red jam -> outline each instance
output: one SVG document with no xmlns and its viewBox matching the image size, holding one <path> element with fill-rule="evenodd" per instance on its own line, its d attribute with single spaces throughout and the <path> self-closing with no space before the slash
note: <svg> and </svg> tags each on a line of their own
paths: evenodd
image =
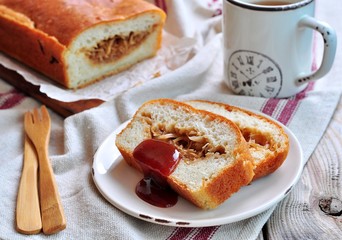
<svg viewBox="0 0 342 240">
<path fill-rule="evenodd" d="M 178 151 L 175 146 L 163 141 L 152 139 L 147 139 L 140 143 L 134 150 L 133 155 L 140 165 L 144 173 L 144 177 L 137 185 L 135 190 L 137 195 L 143 200 L 157 207 L 172 207 L 177 203 L 178 195 L 169 186 L 166 179 L 174 170 L 179 162 L 180 156 Z"/>
</svg>

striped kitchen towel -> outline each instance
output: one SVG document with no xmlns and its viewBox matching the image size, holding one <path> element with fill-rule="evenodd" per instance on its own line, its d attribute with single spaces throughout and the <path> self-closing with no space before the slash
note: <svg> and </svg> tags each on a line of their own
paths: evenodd
<svg viewBox="0 0 342 240">
<path fill-rule="evenodd" d="M 272 214 L 276 206 L 272 206 L 267 210 L 253 217 L 236 222 L 217 226 L 197 227 L 174 227 L 155 224 L 137 219 L 112 206 L 101 194 L 96 187 L 91 177 L 91 171 L 94 154 L 105 138 L 126 120 L 132 117 L 137 108 L 145 101 L 156 98 L 169 98 L 181 100 L 202 99 L 226 103 L 262 112 L 271 116 L 286 125 L 297 137 L 303 149 L 305 162 L 308 160 L 324 132 L 338 103 L 341 93 L 339 74 L 330 75 L 307 87 L 304 91 L 291 98 L 285 99 L 269 99 L 234 95 L 223 82 L 222 29 L 221 23 L 222 1 L 218 0 L 148 0 L 163 8 L 168 14 L 165 30 L 178 37 L 192 38 L 197 42 L 192 56 L 181 68 L 126 91 L 114 99 L 94 108 L 64 119 L 51 112 L 52 124 L 52 131 L 50 143 L 50 158 L 55 174 L 67 220 L 67 228 L 62 232 L 47 237 L 51 239 L 165 239 L 169 240 L 194 239 L 256 239 L 260 234 L 264 225 Z M 27 239 L 27 236 L 17 233 L 15 229 L 15 210 L 18 184 L 20 179 L 23 155 L 23 113 L 39 105 L 39 103 L 17 91 L 4 82 L 0 80 L 0 130 L 7 133 L 0 135 L 0 177 L 1 181 L 0 196 L 2 206 L 0 222 L 0 239 Z M 31 239 L 47 239 L 45 235 L 40 234 L 29 237 Z"/>
</svg>

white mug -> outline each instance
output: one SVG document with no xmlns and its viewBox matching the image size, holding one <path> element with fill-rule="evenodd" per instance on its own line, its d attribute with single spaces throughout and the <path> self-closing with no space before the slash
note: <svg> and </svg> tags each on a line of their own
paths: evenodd
<svg viewBox="0 0 342 240">
<path fill-rule="evenodd" d="M 224 0 L 223 13 L 224 76 L 227 84 L 235 93 L 252 96 L 282 98 L 292 96 L 304 89 L 309 81 L 317 80 L 330 71 L 335 57 L 337 40 L 335 31 L 327 24 L 314 19 L 315 0 L 276 0 L 272 1 L 250 0 Z M 324 50 L 321 64 L 316 71 L 312 71 L 313 34 L 317 30 L 322 36 L 324 43 Z"/>
</svg>

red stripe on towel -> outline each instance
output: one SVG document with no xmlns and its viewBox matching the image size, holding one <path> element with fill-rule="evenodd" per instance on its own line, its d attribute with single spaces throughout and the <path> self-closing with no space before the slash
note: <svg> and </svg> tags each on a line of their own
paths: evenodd
<svg viewBox="0 0 342 240">
<path fill-rule="evenodd" d="M 167 13 L 167 5 L 165 1 L 166 0 L 155 0 L 155 5 L 160 8 L 166 13 Z"/>
<path fill-rule="evenodd" d="M 11 91 L 4 93 L 0 93 L 0 109 L 9 109 L 14 107 L 22 102 L 22 101 L 25 97 L 25 95 L 21 94 L 21 93 L 14 89 L 11 90 Z"/>
<path fill-rule="evenodd" d="M 293 116 L 297 109 L 302 99 L 303 99 L 306 97 L 307 93 L 313 90 L 314 82 L 310 82 L 305 90 L 297 94 L 294 98 L 290 99 L 288 99 L 286 104 L 283 109 L 278 118 L 279 121 L 285 125 L 287 125 Z"/>
<path fill-rule="evenodd" d="M 185 239 L 193 230 L 193 228 L 176 228 L 167 239 L 168 240 L 176 240 Z"/>
<path fill-rule="evenodd" d="M 272 116 L 280 100 L 281 99 L 271 98 L 267 100 L 263 106 L 261 110 L 264 113 L 270 116 Z"/>
<path fill-rule="evenodd" d="M 216 226 L 212 227 L 204 227 L 199 230 L 192 238 L 192 239 L 197 240 L 207 240 L 211 239 L 211 238 L 217 230 L 218 230 L 219 226 Z"/>
<path fill-rule="evenodd" d="M 279 121 L 285 125 L 287 125 L 289 121 L 292 117 L 296 111 L 297 107 L 298 107 L 299 101 L 296 99 L 292 100 L 288 100 L 286 104 L 278 118 L 277 117 L 278 121 Z"/>
<path fill-rule="evenodd" d="M 271 98 L 267 100 L 266 101 L 263 106 L 261 110 L 264 113 L 275 118 L 279 121 L 285 125 L 287 125 L 293 116 L 297 109 L 302 99 L 303 99 L 308 95 L 306 94 L 312 90 L 313 90 L 314 84 L 314 82 L 310 82 L 305 90 L 297 94 L 293 97 L 288 99 L 279 99 Z M 277 107 L 281 108 L 281 105 L 283 105 L 282 110 L 278 111 L 279 115 L 275 113 L 275 111 Z"/>
<path fill-rule="evenodd" d="M 214 234 L 219 228 L 219 226 L 215 226 L 213 227 L 193 228 L 176 228 L 167 239 L 168 240 L 194 239 L 195 240 L 207 240 L 211 239 Z"/>
</svg>

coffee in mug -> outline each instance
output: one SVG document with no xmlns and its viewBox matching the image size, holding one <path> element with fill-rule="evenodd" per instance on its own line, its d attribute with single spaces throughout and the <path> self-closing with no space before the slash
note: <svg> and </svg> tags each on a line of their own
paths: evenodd
<svg viewBox="0 0 342 240">
<path fill-rule="evenodd" d="M 329 25 L 314 18 L 315 0 L 262 1 L 254 0 L 224 0 L 223 13 L 224 72 L 224 79 L 228 86 L 236 93 L 250 96 L 283 98 L 292 96 L 306 88 L 308 82 L 316 80 L 328 73 L 332 66 L 336 51 L 336 33 Z M 321 66 L 316 70 L 312 72 L 313 55 L 313 31 L 319 32 L 324 42 L 324 51 Z"/>
</svg>

